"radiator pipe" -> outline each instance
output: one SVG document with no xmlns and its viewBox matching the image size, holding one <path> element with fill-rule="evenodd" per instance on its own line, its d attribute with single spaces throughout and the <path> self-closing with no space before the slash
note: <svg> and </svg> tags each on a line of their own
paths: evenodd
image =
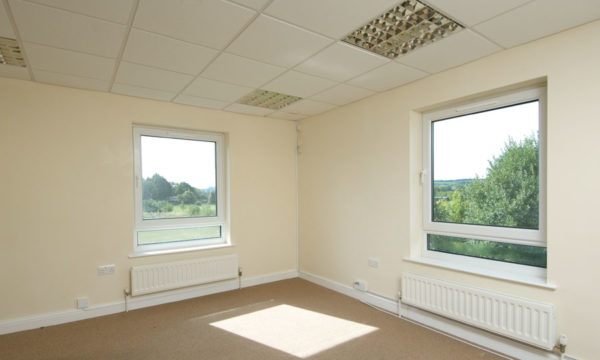
<svg viewBox="0 0 600 360">
<path fill-rule="evenodd" d="M 124 289 L 125 305 L 125 312 L 128 312 L 128 298 L 131 294 L 131 293 L 129 289 Z"/>
</svg>

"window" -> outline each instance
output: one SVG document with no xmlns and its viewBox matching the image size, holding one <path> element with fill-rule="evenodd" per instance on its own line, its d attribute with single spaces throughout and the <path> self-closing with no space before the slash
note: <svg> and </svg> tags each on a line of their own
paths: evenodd
<svg viewBox="0 0 600 360">
<path fill-rule="evenodd" d="M 473 258 L 482 259 L 542 268 L 546 268 L 545 222 L 545 149 L 544 144 L 545 106 L 545 87 L 514 92 L 424 114 L 423 203 L 424 250 L 427 257 L 467 263 Z"/>
<path fill-rule="evenodd" d="M 208 247 L 227 244 L 227 230 L 225 200 L 224 145 L 224 136 L 220 134 L 193 131 L 134 126 L 135 206 L 135 223 L 134 246 L 136 253 L 150 253 L 154 251 Z"/>
</svg>

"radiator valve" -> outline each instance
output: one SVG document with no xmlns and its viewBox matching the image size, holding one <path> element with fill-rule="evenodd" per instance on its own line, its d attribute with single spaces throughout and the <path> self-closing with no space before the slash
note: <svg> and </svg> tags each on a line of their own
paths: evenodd
<svg viewBox="0 0 600 360">
<path fill-rule="evenodd" d="M 568 342 L 568 338 L 566 334 L 561 334 L 559 337 L 557 345 L 555 347 L 556 351 L 557 350 L 562 354 L 564 354 L 566 350 L 566 347 Z"/>
</svg>

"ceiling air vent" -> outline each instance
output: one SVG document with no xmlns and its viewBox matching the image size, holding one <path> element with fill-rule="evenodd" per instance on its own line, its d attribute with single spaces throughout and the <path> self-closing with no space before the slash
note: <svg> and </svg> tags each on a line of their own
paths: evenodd
<svg viewBox="0 0 600 360">
<path fill-rule="evenodd" d="M 26 64 L 23 55 L 19 46 L 16 40 L 2 37 L 0 37 L 0 64 L 12 65 L 15 66 L 26 67 Z"/>
<path fill-rule="evenodd" d="M 237 103 L 253 106 L 266 108 L 274 110 L 278 110 L 295 102 L 301 99 L 300 97 L 293 96 L 265 90 L 257 89 L 237 101 Z"/>
<path fill-rule="evenodd" d="M 407 0 L 348 35 L 343 41 L 386 57 L 392 59 L 445 37 L 462 29 L 464 27 L 428 6 L 416 0 Z"/>
</svg>

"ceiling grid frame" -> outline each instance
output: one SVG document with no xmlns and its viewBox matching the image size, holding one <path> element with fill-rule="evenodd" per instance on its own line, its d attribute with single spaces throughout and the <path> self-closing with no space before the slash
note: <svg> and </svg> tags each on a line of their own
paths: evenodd
<svg viewBox="0 0 600 360">
<path fill-rule="evenodd" d="M 367 13 L 373 17 L 360 24 L 355 24 L 357 28 L 369 23 L 379 15 L 383 14 L 408 0 L 379 0 L 372 3 L 357 3 L 361 12 L 354 14 L 345 9 L 339 14 L 332 13 L 342 5 L 354 9 L 346 0 L 309 0 L 299 5 L 291 0 L 262 0 L 258 1 L 212 0 L 208 4 L 214 3 L 217 9 L 235 9 L 232 5 L 240 9 L 236 14 L 247 14 L 238 16 L 233 21 L 237 31 L 228 33 L 227 41 L 218 49 L 202 41 L 195 43 L 160 32 L 152 31 L 136 25 L 136 16 L 145 0 L 129 0 L 125 6 L 111 0 L 108 10 L 101 9 L 89 0 L 84 0 L 76 5 L 48 0 L 0 0 L 6 12 L 6 18 L 0 20 L 9 24 L 25 58 L 26 70 L 19 70 L 19 76 L 14 72 L 1 70 L 13 68 L 0 68 L 0 76 L 24 78 L 26 73 L 31 80 L 98 91 L 103 91 L 97 78 L 90 76 L 93 72 L 84 68 L 72 72 L 63 66 L 56 65 L 52 66 L 43 65 L 39 68 L 32 68 L 32 60 L 28 55 L 28 46 L 42 46 L 64 51 L 57 59 L 73 59 L 70 54 L 83 54 L 78 58 L 97 61 L 82 55 L 87 55 L 114 61 L 113 69 L 109 79 L 107 91 L 115 93 L 114 89 L 117 84 L 122 63 L 130 63 L 137 66 L 142 66 L 157 72 L 149 72 L 149 81 L 130 80 L 134 83 L 124 83 L 120 85 L 139 89 L 139 93 L 133 90 L 131 96 L 144 97 L 143 93 L 165 93 L 178 88 L 171 96 L 163 101 L 192 104 L 195 100 L 201 106 L 225 110 L 229 107 L 234 107 L 243 111 L 243 107 L 234 106 L 243 96 L 234 101 L 223 101 L 218 98 L 197 96 L 187 92 L 195 81 L 209 78 L 204 76 L 205 71 L 224 54 L 233 55 L 243 59 L 261 64 L 269 65 L 260 54 L 256 53 L 260 60 L 252 58 L 252 52 L 241 51 L 239 45 L 233 54 L 231 47 L 261 16 L 279 21 L 285 28 L 298 29 L 299 33 L 313 34 L 332 42 L 314 52 L 308 47 L 297 53 L 293 61 L 288 60 L 282 71 L 273 77 L 267 72 L 262 75 L 265 80 L 257 86 L 253 84 L 252 91 L 259 90 L 289 89 L 290 95 L 303 94 L 302 103 L 315 105 L 314 111 L 303 111 L 310 114 L 300 114 L 292 108 L 284 108 L 269 114 L 254 109 L 250 113 L 274 117 L 278 114 L 288 114 L 280 118 L 295 119 L 320 113 L 317 109 L 331 109 L 408 83 L 429 75 L 470 62 L 495 52 L 500 51 L 592 21 L 600 19 L 600 5 L 592 0 L 574 0 L 573 8 L 565 20 L 560 11 L 551 7 L 556 0 L 512 0 L 493 6 L 492 10 L 474 0 L 463 0 L 454 3 L 449 0 L 418 0 L 424 5 L 464 26 L 458 33 L 469 31 L 473 36 L 463 36 L 463 40 L 457 40 L 460 49 L 472 49 L 463 56 L 455 56 L 450 60 L 444 58 L 443 54 L 454 49 L 452 45 L 434 47 L 416 57 L 402 60 L 402 55 L 392 60 L 382 57 L 386 62 L 364 65 L 368 59 L 357 60 L 354 65 L 342 70 L 336 75 L 327 76 L 327 68 L 334 72 L 335 64 L 331 61 L 340 61 L 342 52 L 339 47 L 345 37 L 336 38 L 331 35 L 340 33 L 358 19 L 364 19 Z M 85 18 L 92 19 L 123 26 L 124 35 L 122 39 L 113 39 L 120 42 L 116 57 L 104 56 L 93 48 L 85 46 L 85 42 L 80 39 L 53 41 L 51 37 L 37 37 L 43 43 L 23 38 L 24 34 L 30 37 L 31 28 L 24 33 L 20 30 L 20 18 L 14 14 L 12 3 L 31 4 L 19 7 L 21 17 L 40 13 L 46 23 L 52 20 L 53 13 L 50 9 L 45 13 L 42 8 L 53 9 L 58 17 L 59 11 L 72 14 L 75 24 L 85 23 Z M 141 64 L 137 61 L 124 60 L 134 28 L 158 37 L 164 37 L 166 45 L 171 40 L 215 50 L 214 56 L 210 51 L 205 52 L 213 58 L 203 55 L 201 49 L 195 52 L 190 50 L 189 54 L 203 56 L 204 67 L 185 67 L 191 61 L 186 61 L 173 65 L 164 60 Z M 547 25 L 537 32 L 535 37 L 522 36 L 521 42 L 513 33 L 508 37 L 498 37 L 497 26 L 525 14 L 530 14 L 537 5 L 545 16 L 551 15 L 560 17 L 558 24 Z M 176 78 L 181 75 L 191 78 L 181 88 L 172 86 L 166 77 L 170 73 Z M 413 66 L 426 56 L 436 54 L 439 59 L 430 61 L 428 66 Z M 184 45 L 177 47 L 169 47 L 162 52 L 167 60 L 169 52 L 174 48 L 177 54 L 186 54 Z M 38 58 L 33 62 L 40 66 L 41 61 L 58 61 L 38 57 L 47 52 L 36 51 Z M 379 78 L 383 80 L 382 74 L 389 74 L 393 79 L 385 78 L 386 85 L 371 83 Z M 229 81 L 209 79 L 227 85 L 240 88 L 241 84 Z M 144 51 L 136 51 L 137 55 L 151 50 L 152 41 L 148 41 Z M 472 6 L 482 6 L 467 17 L 464 12 L 469 12 Z M 531 24 L 521 24 L 520 27 L 533 26 L 542 19 L 533 19 Z M 97 30 L 95 34 L 84 30 L 80 36 L 103 34 Z M 315 79 L 313 84 L 303 82 L 304 77 L 294 73 L 305 74 L 308 81 Z M 126 23 L 123 10 L 130 6 Z M 341 17 L 343 13 L 351 16 L 353 22 Z M 168 32 L 174 34 L 193 39 L 181 32 Z M 480 27 L 498 19 L 490 28 Z M 205 96 L 211 95 L 208 87 L 201 93 Z M 480 39 L 474 45 L 468 42 L 476 37 Z M 147 10 L 155 12 L 163 7 L 159 6 Z M 303 65 L 313 60 L 312 67 Z M 468 19 L 468 23 L 460 18 L 464 15 Z M 36 79 L 36 71 L 40 72 L 40 79 Z M 431 44 L 443 43 L 444 38 Z M 290 9 L 297 9 L 301 15 L 295 13 Z M 35 26 L 30 19 L 27 26 Z M 270 48 L 269 51 L 277 51 L 278 48 Z M 440 61 L 438 65 L 432 65 L 434 61 Z M 279 56 L 286 57 L 286 53 L 282 52 Z M 309 109 L 303 105 L 296 108 Z M 145 12 L 147 22 L 149 13 Z M 331 54 L 318 57 L 327 52 Z M 134 84 L 137 81 L 145 85 Z M 417 48 L 412 54 L 422 49 Z M 550 1 L 551 5 L 542 1 Z M 189 25 L 183 29 L 191 29 Z M 355 55 L 348 51 L 347 55 Z M 364 71 L 359 73 L 353 69 Z M 392 8 L 387 5 L 394 3 Z M 97 52 L 91 53 L 85 49 Z"/>
</svg>

